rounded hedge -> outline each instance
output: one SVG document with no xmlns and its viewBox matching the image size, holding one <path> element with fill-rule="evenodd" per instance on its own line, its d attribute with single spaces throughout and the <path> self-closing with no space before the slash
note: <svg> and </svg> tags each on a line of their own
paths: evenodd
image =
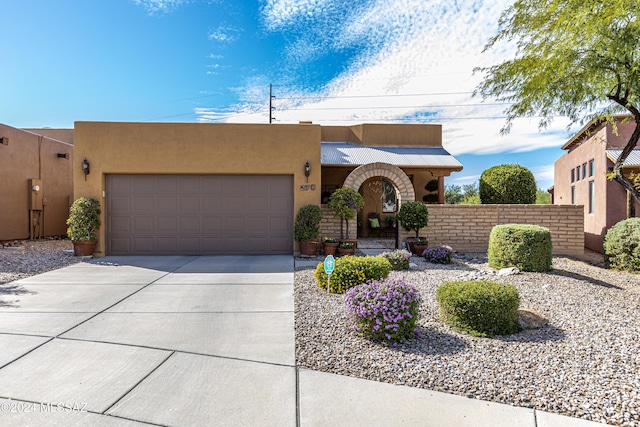
<svg viewBox="0 0 640 427">
<path fill-rule="evenodd" d="M 428 225 L 428 208 L 424 203 L 417 201 L 408 201 L 403 202 L 396 216 L 397 219 L 402 226 L 404 228 L 408 231 L 415 230 L 415 237 L 418 238 L 420 229 Z"/>
<path fill-rule="evenodd" d="M 630 218 L 617 223 L 609 229 L 604 238 L 604 249 L 605 263 L 608 268 L 620 270 L 636 271 L 640 271 L 640 218 Z"/>
<path fill-rule="evenodd" d="M 353 287 L 371 280 L 378 280 L 387 278 L 391 269 L 391 265 L 387 259 L 379 256 L 374 257 L 370 256 L 363 257 L 351 256 L 344 256 L 336 259 L 333 273 L 331 274 L 330 287 L 329 291 L 333 293 L 343 293 L 347 290 Z M 327 290 L 327 285 L 328 277 L 324 270 L 324 263 L 319 263 L 314 274 L 318 285 L 322 290 Z"/>
<path fill-rule="evenodd" d="M 551 270 L 552 258 L 552 248 L 551 235 L 548 228 L 535 225 L 521 224 L 505 224 L 494 226 L 490 234 L 488 252 L 489 265 L 494 268 L 517 267 L 522 271 L 538 272 Z"/>
<path fill-rule="evenodd" d="M 516 321 L 520 298 L 517 290 L 513 285 L 481 280 L 479 281 L 455 281 L 443 283 L 436 292 L 436 300 L 439 305 L 442 318 L 445 323 L 459 331 L 482 337 L 491 337 L 495 335 L 505 335 L 518 332 L 520 329 Z"/>
<path fill-rule="evenodd" d="M 522 166 L 513 164 L 496 166 L 489 168 L 482 173 L 479 184 L 479 195 L 482 204 L 535 204 L 537 189 L 535 179 L 532 173 L 526 168 Z"/>
</svg>

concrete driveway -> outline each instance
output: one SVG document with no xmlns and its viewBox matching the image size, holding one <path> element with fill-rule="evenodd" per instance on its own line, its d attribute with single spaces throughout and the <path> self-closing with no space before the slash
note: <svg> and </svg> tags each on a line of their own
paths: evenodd
<svg viewBox="0 0 640 427">
<path fill-rule="evenodd" d="M 293 280 L 293 258 L 289 256 L 229 257 L 107 257 L 53 271 L 6 285 L 0 296 L 0 425 L 89 425 L 96 426 L 157 424 L 162 425 L 296 425 L 296 379 L 294 347 Z"/>
<path fill-rule="evenodd" d="M 436 392 L 296 368 L 293 299 L 293 258 L 289 256 L 225 257 L 105 257 L 0 286 L 0 425 L 5 426 L 281 426 L 509 426 L 537 427 L 586 426 L 593 423 L 573 418 Z"/>
</svg>

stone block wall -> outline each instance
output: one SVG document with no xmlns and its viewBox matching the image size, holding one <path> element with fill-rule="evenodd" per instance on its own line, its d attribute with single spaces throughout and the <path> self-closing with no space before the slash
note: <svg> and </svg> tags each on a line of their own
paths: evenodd
<svg viewBox="0 0 640 427">
<path fill-rule="evenodd" d="M 584 254 L 584 220 L 583 207 L 574 205 L 429 205 L 429 225 L 420 231 L 420 235 L 428 237 L 430 245 L 443 244 L 449 245 L 459 252 L 486 252 L 488 248 L 490 230 L 496 225 L 513 223 L 539 225 L 549 228 L 552 236 L 553 253 L 575 256 L 580 256 Z M 400 233 L 400 241 L 414 236 L 414 232 L 408 232 L 401 228 Z"/>
<path fill-rule="evenodd" d="M 344 221 L 340 218 L 335 216 L 331 211 L 326 204 L 321 205 L 323 218 L 321 224 L 321 228 L 320 237 L 321 241 L 326 237 L 330 237 L 340 239 L 345 230 L 341 232 L 341 227 L 345 228 Z M 357 218 L 355 217 L 349 221 L 349 236 L 351 239 L 355 239 L 357 234 Z"/>
</svg>

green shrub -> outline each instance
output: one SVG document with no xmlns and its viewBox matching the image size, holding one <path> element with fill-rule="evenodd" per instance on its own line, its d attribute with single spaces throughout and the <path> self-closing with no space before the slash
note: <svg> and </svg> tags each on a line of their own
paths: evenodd
<svg viewBox="0 0 640 427">
<path fill-rule="evenodd" d="M 402 203 L 401 207 L 396 216 L 397 219 L 406 230 L 411 230 L 415 231 L 415 237 L 418 238 L 420 229 L 428 225 L 428 207 L 421 202 L 417 201 L 407 201 Z"/>
<path fill-rule="evenodd" d="M 545 227 L 523 224 L 505 224 L 494 226 L 490 234 L 488 253 L 489 265 L 494 268 L 517 267 L 522 271 L 550 271 L 552 262 L 552 244 L 550 231 Z"/>
<path fill-rule="evenodd" d="M 320 207 L 321 206 L 309 204 L 301 207 L 296 216 L 294 227 L 294 238 L 299 241 L 313 241 L 317 240 L 319 232 L 319 226 L 322 219 L 322 211 Z"/>
<path fill-rule="evenodd" d="M 630 218 L 617 223 L 609 229 L 604 238 L 604 245 L 605 263 L 608 268 L 632 271 L 640 271 L 640 218 Z"/>
<path fill-rule="evenodd" d="M 436 292 L 436 299 L 440 308 L 440 312 L 444 322 L 459 331 L 469 333 L 475 336 L 489 337 L 514 333 L 520 331 L 516 319 L 520 300 L 517 289 L 512 285 L 499 283 L 491 281 L 454 281 L 443 283 Z"/>
<path fill-rule="evenodd" d="M 370 256 L 364 257 L 348 256 L 344 256 L 336 259 L 334 272 L 331 274 L 330 287 L 330 292 L 335 293 L 344 293 L 347 289 L 366 282 L 370 280 L 378 280 L 386 278 L 389 274 L 391 267 L 390 263 L 385 258 L 378 256 L 374 257 Z M 327 289 L 327 275 L 324 270 L 324 264 L 319 262 L 314 275 L 319 287 L 325 290 Z"/>
<path fill-rule="evenodd" d="M 479 190 L 480 199 L 482 204 L 535 204 L 537 189 L 535 179 L 532 173 L 526 168 L 519 165 L 511 164 L 513 165 L 502 165 L 491 167 L 483 172 L 480 179 Z"/>
<path fill-rule="evenodd" d="M 430 192 L 434 192 L 438 191 L 439 187 L 439 183 L 437 179 L 432 179 L 424 186 L 425 190 Z"/>
<path fill-rule="evenodd" d="M 423 196 L 423 201 L 427 203 L 437 203 L 439 199 L 439 195 L 436 193 L 431 193 Z"/>
<path fill-rule="evenodd" d="M 75 241 L 96 240 L 96 234 L 98 229 L 101 225 L 100 216 L 100 202 L 96 199 L 81 197 L 74 201 L 70 209 L 69 217 L 65 223 L 68 225 L 67 234 L 70 240 Z"/>
<path fill-rule="evenodd" d="M 346 224 L 346 231 L 344 237 L 349 240 L 349 220 L 355 217 L 356 213 L 356 210 L 361 209 L 364 205 L 364 200 L 362 196 L 359 192 L 350 188 L 343 187 L 338 189 L 333 193 L 331 195 L 328 202 L 328 208 L 337 216 L 343 219 Z"/>
<path fill-rule="evenodd" d="M 380 256 L 388 260 L 391 266 L 391 270 L 407 270 L 410 268 L 410 264 L 411 252 L 404 250 L 396 250 L 394 251 L 381 253 Z"/>
</svg>

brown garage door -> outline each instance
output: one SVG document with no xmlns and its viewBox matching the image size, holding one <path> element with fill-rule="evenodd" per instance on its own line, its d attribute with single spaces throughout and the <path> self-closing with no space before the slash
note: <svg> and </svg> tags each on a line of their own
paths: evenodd
<svg viewBox="0 0 640 427">
<path fill-rule="evenodd" d="M 106 181 L 107 186 L 106 203 L 106 252 L 110 255 L 224 254 L 293 254 L 293 181 L 291 176 L 148 175 L 108 175 Z"/>
</svg>

